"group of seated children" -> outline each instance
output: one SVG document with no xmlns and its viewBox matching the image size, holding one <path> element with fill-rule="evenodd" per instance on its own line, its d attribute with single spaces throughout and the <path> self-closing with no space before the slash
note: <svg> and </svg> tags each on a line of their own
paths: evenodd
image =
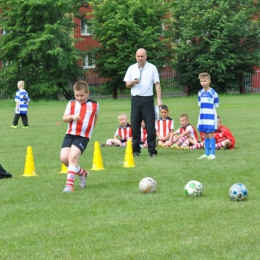
<svg viewBox="0 0 260 260">
<path fill-rule="evenodd" d="M 180 126 L 178 130 L 174 131 L 174 120 L 168 116 L 170 111 L 166 105 L 162 105 L 160 108 L 160 117 L 158 117 L 155 123 L 155 126 L 157 138 L 157 146 L 159 147 L 175 149 L 182 150 L 191 150 L 204 148 L 204 133 L 200 133 L 201 141 L 198 140 L 198 135 L 196 129 L 189 123 L 189 119 L 187 114 L 182 114 L 180 117 Z M 116 131 L 113 139 L 107 139 L 106 143 L 101 146 L 118 146 L 125 147 L 128 140 L 132 140 L 132 131 L 131 126 L 128 122 L 126 114 L 121 114 L 118 116 L 118 120 L 120 123 Z M 222 125 L 220 117 L 218 115 L 218 129 L 214 132 L 215 143 L 216 141 L 215 148 L 216 150 L 223 149 L 234 149 L 236 140 L 230 130 L 226 127 Z M 140 146 L 142 148 L 148 148 L 147 139 L 147 134 L 144 119 L 141 124 L 140 131 L 141 131 Z"/>
<path fill-rule="evenodd" d="M 198 140 L 198 135 L 196 129 L 189 123 L 189 119 L 187 114 L 182 114 L 180 117 L 180 128 L 173 132 L 174 126 L 174 122 L 169 116 L 168 118 L 169 110 L 165 104 L 160 107 L 160 113 L 161 117 L 157 119 L 156 124 L 157 143 L 158 147 L 163 147 L 165 148 L 170 147 L 171 149 L 186 150 L 192 150 L 197 149 L 204 148 L 204 133 L 200 132 L 201 141 Z M 216 150 L 223 149 L 234 149 L 236 140 L 230 130 L 226 127 L 222 125 L 220 117 L 218 115 L 218 121 L 217 129 L 214 134 L 215 142 L 216 140 L 215 148 Z"/>
</svg>

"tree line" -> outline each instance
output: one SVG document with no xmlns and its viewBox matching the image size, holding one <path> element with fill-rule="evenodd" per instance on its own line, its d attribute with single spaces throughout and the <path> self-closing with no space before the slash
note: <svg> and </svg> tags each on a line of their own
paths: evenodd
<svg viewBox="0 0 260 260">
<path fill-rule="evenodd" d="M 191 94 L 197 92 L 200 88 L 198 74 L 202 72 L 210 72 L 212 79 L 212 85 L 220 94 L 231 88 L 236 89 L 240 87 L 244 76 L 254 71 L 254 66 L 260 66 L 260 35 L 259 12 L 260 2 L 252 0 L 239 1 L 231 0 L 222 1 L 218 0 L 197 1 L 185 0 L 180 1 L 148 0 L 94 0 L 89 2 L 93 8 L 93 18 L 90 25 L 95 39 L 99 41 L 99 46 L 95 47 L 86 46 L 87 52 L 92 54 L 95 59 L 95 70 L 102 77 L 111 79 L 104 86 L 115 98 L 118 90 L 125 88 L 123 78 L 128 66 L 135 62 L 135 51 L 141 47 L 146 49 L 148 54 L 148 61 L 155 64 L 160 71 L 167 67 L 174 68 L 180 76 L 180 84 L 189 87 Z M 16 82 L 22 79 L 26 82 L 28 91 L 34 100 L 43 99 L 57 99 L 58 94 L 63 94 L 67 100 L 73 97 L 71 86 L 77 79 L 84 78 L 86 71 L 81 68 L 79 62 L 86 53 L 75 48 L 74 44 L 76 40 L 72 37 L 74 26 L 73 17 L 83 17 L 88 14 L 80 12 L 81 1 L 72 0 L 42 0 L 32 1 L 0 0 L 1 17 L 0 22 L 2 33 L 0 37 L 0 58 L 2 65 L 0 72 L 0 88 L 7 93 L 13 93 L 16 89 Z"/>
</svg>

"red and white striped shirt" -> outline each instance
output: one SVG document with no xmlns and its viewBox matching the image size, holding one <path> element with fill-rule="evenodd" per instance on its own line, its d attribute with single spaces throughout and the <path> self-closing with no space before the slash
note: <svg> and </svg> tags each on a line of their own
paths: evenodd
<svg viewBox="0 0 260 260">
<path fill-rule="evenodd" d="M 141 127 L 141 133 L 140 142 L 142 143 L 146 143 L 147 141 L 147 131 L 145 127 L 143 127 L 145 128 Z"/>
<path fill-rule="evenodd" d="M 115 133 L 115 135 L 117 138 L 118 136 L 120 140 L 127 140 L 132 137 L 132 129 L 130 124 L 128 122 L 126 126 L 127 127 L 119 126 L 117 129 Z"/>
<path fill-rule="evenodd" d="M 156 130 L 157 131 L 158 131 L 161 137 L 166 137 L 174 128 L 173 120 L 169 117 L 168 116 L 165 120 L 160 117 L 156 122 L 155 126 Z"/>
<path fill-rule="evenodd" d="M 82 104 L 75 100 L 69 101 L 65 110 L 64 116 L 65 115 L 72 115 L 76 114 L 80 116 L 82 120 L 76 121 L 72 121 L 68 123 L 68 126 L 66 134 L 82 136 L 90 139 L 94 128 L 95 116 L 98 115 L 99 110 L 99 106 L 98 102 L 88 99 L 86 103 Z"/>
<path fill-rule="evenodd" d="M 177 131 L 176 129 L 175 133 L 181 134 L 185 132 L 187 129 L 189 132 L 189 136 L 186 136 L 198 141 L 198 135 L 196 129 L 190 124 L 189 124 L 185 127 L 180 127 Z"/>
</svg>

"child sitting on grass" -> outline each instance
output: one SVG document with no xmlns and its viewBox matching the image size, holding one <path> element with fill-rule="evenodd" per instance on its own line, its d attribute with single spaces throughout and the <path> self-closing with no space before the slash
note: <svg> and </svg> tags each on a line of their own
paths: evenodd
<svg viewBox="0 0 260 260">
<path fill-rule="evenodd" d="M 215 142 L 216 142 L 215 147 L 216 150 L 224 149 L 228 149 L 231 150 L 235 148 L 235 144 L 236 142 L 235 138 L 229 128 L 226 127 L 222 125 L 222 123 L 220 118 L 218 115 L 218 121 L 217 125 L 218 127 L 214 134 Z M 198 143 L 192 146 L 189 146 L 185 144 L 183 144 L 183 149 L 186 150 L 192 150 L 197 149 L 204 148 L 204 141 L 200 142 L 198 142 Z"/>
<path fill-rule="evenodd" d="M 180 147 L 187 139 L 187 142 L 186 143 L 194 145 L 196 144 L 198 139 L 198 135 L 196 129 L 189 123 L 189 119 L 187 114 L 182 114 L 180 117 L 180 123 L 181 127 L 177 130 L 171 134 L 169 144 L 171 149 L 178 149 L 182 148 Z"/>
<path fill-rule="evenodd" d="M 132 130 L 131 126 L 128 122 L 127 116 L 124 114 L 120 114 L 118 117 L 118 121 L 120 122 L 120 126 L 117 129 L 115 133 L 114 138 L 110 139 L 107 139 L 106 143 L 101 145 L 104 147 L 105 146 L 113 146 L 111 145 L 120 146 L 126 146 L 127 139 L 128 140 L 132 140 Z"/>
<path fill-rule="evenodd" d="M 172 118 L 168 117 L 169 111 L 168 107 L 166 105 L 162 105 L 160 108 L 160 113 L 161 117 L 156 121 L 155 129 L 156 127 L 157 143 L 158 147 L 165 147 L 165 144 L 167 144 L 170 136 L 171 135 L 174 128 L 174 122 Z"/>
</svg>

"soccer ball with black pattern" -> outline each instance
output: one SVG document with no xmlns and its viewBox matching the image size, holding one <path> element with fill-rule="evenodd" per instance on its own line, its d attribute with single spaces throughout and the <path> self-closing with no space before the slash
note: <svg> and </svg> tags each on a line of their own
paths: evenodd
<svg viewBox="0 0 260 260">
<path fill-rule="evenodd" d="M 184 191 L 187 196 L 192 197 L 197 197 L 202 196 L 203 191 L 203 187 L 201 183 L 200 182 L 195 180 L 192 180 L 188 182 L 185 186 Z"/>
<path fill-rule="evenodd" d="M 149 177 L 146 177 L 142 179 L 139 183 L 139 190 L 140 192 L 145 194 L 148 193 L 152 193 L 156 192 L 157 185 L 155 180 L 153 178 Z"/>
<path fill-rule="evenodd" d="M 230 187 L 228 195 L 231 200 L 234 201 L 243 201 L 247 199 L 249 193 L 247 188 L 244 184 L 240 183 L 236 183 Z"/>
</svg>

